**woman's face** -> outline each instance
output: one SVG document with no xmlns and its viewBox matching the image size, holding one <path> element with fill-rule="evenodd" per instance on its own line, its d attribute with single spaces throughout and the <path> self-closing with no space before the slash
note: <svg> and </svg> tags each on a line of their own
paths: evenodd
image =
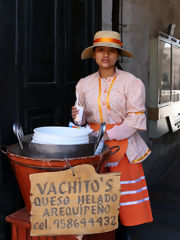
<svg viewBox="0 0 180 240">
<path fill-rule="evenodd" d="M 107 69 L 114 68 L 116 61 L 119 55 L 118 52 L 119 51 L 115 48 L 100 46 L 98 47 L 96 47 L 94 51 L 94 58 L 99 67 L 102 68 Z"/>
</svg>

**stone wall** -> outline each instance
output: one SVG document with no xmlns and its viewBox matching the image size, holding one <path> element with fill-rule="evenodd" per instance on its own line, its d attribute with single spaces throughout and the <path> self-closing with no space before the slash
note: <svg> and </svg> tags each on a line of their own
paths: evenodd
<svg viewBox="0 0 180 240">
<path fill-rule="evenodd" d="M 180 0 L 123 0 L 123 24 L 126 25 L 123 29 L 122 33 L 123 44 L 125 48 L 133 52 L 135 58 L 131 59 L 123 59 L 121 64 L 124 70 L 129 71 L 142 80 L 146 88 L 146 107 L 148 110 L 149 90 L 149 39 L 156 35 L 160 29 L 160 31 L 164 31 L 167 26 L 172 23 L 176 23 L 175 37 L 180 39 L 180 25 L 177 24 L 180 22 L 179 8 L 180 9 Z M 180 132 L 176 132 L 175 134 L 169 133 L 157 139 L 149 139 L 148 131 L 141 133 L 141 134 L 144 139 L 152 150 L 152 154 L 145 160 L 143 164 L 149 185 L 154 186 L 163 181 L 163 180 L 174 167 L 176 167 L 179 160 L 180 150 Z M 111 29 L 112 0 L 102 0 L 102 16 L 103 30 Z M 147 125 L 148 127 L 148 120 Z"/>
</svg>

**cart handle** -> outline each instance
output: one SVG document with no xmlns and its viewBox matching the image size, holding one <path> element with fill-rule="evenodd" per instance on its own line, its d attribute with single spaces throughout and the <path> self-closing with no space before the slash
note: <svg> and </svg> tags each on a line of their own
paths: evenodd
<svg viewBox="0 0 180 240">
<path fill-rule="evenodd" d="M 106 158 L 99 162 L 98 167 L 97 165 L 96 171 L 97 173 L 101 173 L 101 167 L 104 162 L 108 160 L 110 156 L 111 156 L 120 150 L 120 147 L 118 146 L 112 146 L 114 147 L 110 147 L 110 152 L 108 156 Z M 114 149 L 115 149 L 115 151 L 111 151 Z"/>
</svg>

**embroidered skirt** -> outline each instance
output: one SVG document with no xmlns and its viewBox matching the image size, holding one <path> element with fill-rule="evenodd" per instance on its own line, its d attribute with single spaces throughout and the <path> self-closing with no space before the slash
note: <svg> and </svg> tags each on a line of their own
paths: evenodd
<svg viewBox="0 0 180 240">
<path fill-rule="evenodd" d="M 106 141 L 106 144 L 110 147 L 119 145 L 120 149 L 117 153 L 113 154 L 105 164 L 103 167 L 103 172 L 121 172 L 121 191 L 120 202 L 119 215 L 121 223 L 125 226 L 133 226 L 153 221 L 148 191 L 144 174 L 142 163 L 130 164 L 128 159 L 125 153 L 127 148 L 127 140 L 117 141 L 119 140 L 112 140 L 110 141 Z M 99 130 L 99 124 L 90 124 L 91 128 L 95 130 Z M 112 123 L 109 127 L 107 123 L 106 129 L 108 129 L 113 126 Z"/>
</svg>

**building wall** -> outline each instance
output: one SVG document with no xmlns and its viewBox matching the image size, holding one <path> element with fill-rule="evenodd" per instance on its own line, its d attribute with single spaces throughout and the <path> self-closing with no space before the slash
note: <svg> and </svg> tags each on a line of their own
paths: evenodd
<svg viewBox="0 0 180 240">
<path fill-rule="evenodd" d="M 142 80 L 146 88 L 146 107 L 148 110 L 149 94 L 149 39 L 156 35 L 160 29 L 160 31 L 164 31 L 169 24 L 176 22 L 175 37 L 180 39 L 180 25 L 178 25 L 180 18 L 179 12 L 180 4 L 179 0 L 127 0 L 121 0 L 123 4 L 123 19 L 122 24 L 124 24 L 122 38 L 124 48 L 128 49 L 134 53 L 134 59 L 123 59 L 121 64 L 124 70 L 129 71 Z M 141 134 L 144 139 L 147 143 L 152 151 L 152 154 L 145 160 L 143 164 L 149 185 L 153 186 L 157 185 L 165 179 L 172 170 L 177 166 L 180 152 L 180 132 L 172 133 L 168 133 L 157 139 L 150 139 L 148 135 L 148 130 Z M 103 30 L 111 29 L 112 0 L 102 0 L 102 16 Z M 148 120 L 147 125 L 148 127 Z"/>
</svg>

